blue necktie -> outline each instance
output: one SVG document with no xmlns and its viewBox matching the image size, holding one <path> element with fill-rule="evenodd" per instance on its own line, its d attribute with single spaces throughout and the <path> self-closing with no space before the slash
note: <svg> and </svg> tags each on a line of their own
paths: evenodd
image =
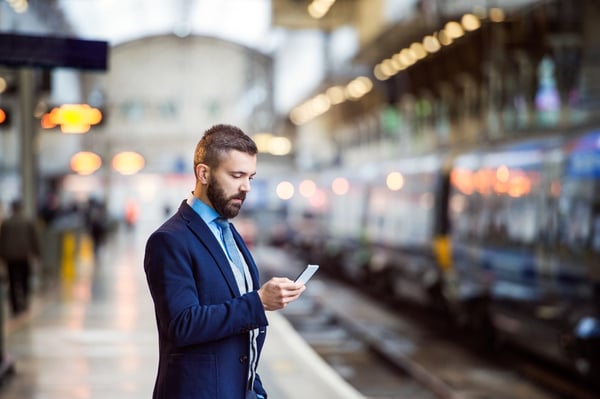
<svg viewBox="0 0 600 399">
<path fill-rule="evenodd" d="M 233 236 L 231 229 L 230 223 L 226 219 L 218 218 L 215 222 L 220 226 L 222 233 L 226 251 L 232 263 L 237 267 L 240 272 L 243 277 L 244 275 L 244 264 L 240 256 L 239 250 Z"/>
<path fill-rule="evenodd" d="M 219 225 L 221 229 L 226 250 L 231 261 L 239 270 L 242 281 L 237 281 L 237 276 L 236 279 L 242 293 L 248 291 L 248 283 L 245 271 L 245 267 L 232 233 L 230 224 L 226 219 L 218 218 L 214 221 Z M 254 382 L 256 374 L 257 358 L 257 345 L 256 340 L 259 329 L 255 329 L 250 332 L 250 361 L 248 387 L 249 391 L 253 389 Z"/>
</svg>

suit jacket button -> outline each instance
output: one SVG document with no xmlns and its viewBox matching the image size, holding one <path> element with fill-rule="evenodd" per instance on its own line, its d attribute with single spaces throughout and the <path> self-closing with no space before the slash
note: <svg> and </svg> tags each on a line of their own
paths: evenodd
<svg viewBox="0 0 600 399">
<path fill-rule="evenodd" d="M 248 361 L 248 356 L 246 355 L 241 355 L 239 359 L 240 363 L 244 363 Z"/>
</svg>

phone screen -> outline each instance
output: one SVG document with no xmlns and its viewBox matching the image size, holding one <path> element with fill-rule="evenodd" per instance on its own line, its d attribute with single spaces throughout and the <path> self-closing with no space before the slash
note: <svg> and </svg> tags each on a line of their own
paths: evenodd
<svg viewBox="0 0 600 399">
<path fill-rule="evenodd" d="M 314 274 L 315 274 L 319 267 L 319 265 L 314 265 L 311 264 L 307 265 L 303 272 L 296 278 L 295 282 L 298 283 L 306 284 Z"/>
</svg>

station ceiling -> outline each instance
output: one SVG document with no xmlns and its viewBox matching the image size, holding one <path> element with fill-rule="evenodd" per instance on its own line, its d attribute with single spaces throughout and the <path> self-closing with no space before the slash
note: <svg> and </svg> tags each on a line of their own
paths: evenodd
<svg viewBox="0 0 600 399">
<path fill-rule="evenodd" d="M 319 20 L 315 20 L 308 15 L 307 8 L 312 0 L 117 0 L 55 0 L 55 10 L 65 22 L 71 33 L 85 39 L 105 40 L 113 45 L 147 36 L 171 33 L 182 36 L 191 34 L 213 36 L 242 44 L 267 53 L 276 45 L 279 29 L 331 28 L 346 22 L 348 4 L 355 4 L 358 0 L 340 0 L 330 14 Z M 415 0 L 399 0 L 412 4 Z"/>
</svg>

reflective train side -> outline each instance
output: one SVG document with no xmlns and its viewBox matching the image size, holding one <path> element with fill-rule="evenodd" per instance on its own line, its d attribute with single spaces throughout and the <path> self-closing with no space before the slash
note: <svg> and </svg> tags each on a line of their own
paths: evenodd
<svg viewBox="0 0 600 399">
<path fill-rule="evenodd" d="M 466 305 L 476 305 L 478 323 L 484 318 L 495 331 L 531 351 L 572 368 L 584 375 L 598 375 L 600 356 L 600 131 L 594 131 L 569 139 L 559 137 L 523 142 L 482 153 L 465 155 L 456 159 L 451 178 L 451 193 L 449 199 L 449 214 L 451 225 L 453 276 L 447 280 L 448 298 L 465 313 Z"/>
<path fill-rule="evenodd" d="M 563 136 L 523 141 L 475 150 L 455 156 L 451 154 L 432 154 L 420 157 L 378 162 L 354 168 L 341 168 L 312 178 L 320 199 L 312 204 L 307 199 L 297 211 L 310 216 L 312 229 L 295 232 L 302 235 L 304 246 L 299 253 L 312 263 L 319 263 L 336 277 L 347 280 L 391 300 L 407 300 L 442 311 L 459 325 L 503 336 L 527 349 L 586 375 L 598 375 L 600 353 L 600 129 L 570 138 Z M 334 182 L 347 188 L 334 189 Z"/>
</svg>

